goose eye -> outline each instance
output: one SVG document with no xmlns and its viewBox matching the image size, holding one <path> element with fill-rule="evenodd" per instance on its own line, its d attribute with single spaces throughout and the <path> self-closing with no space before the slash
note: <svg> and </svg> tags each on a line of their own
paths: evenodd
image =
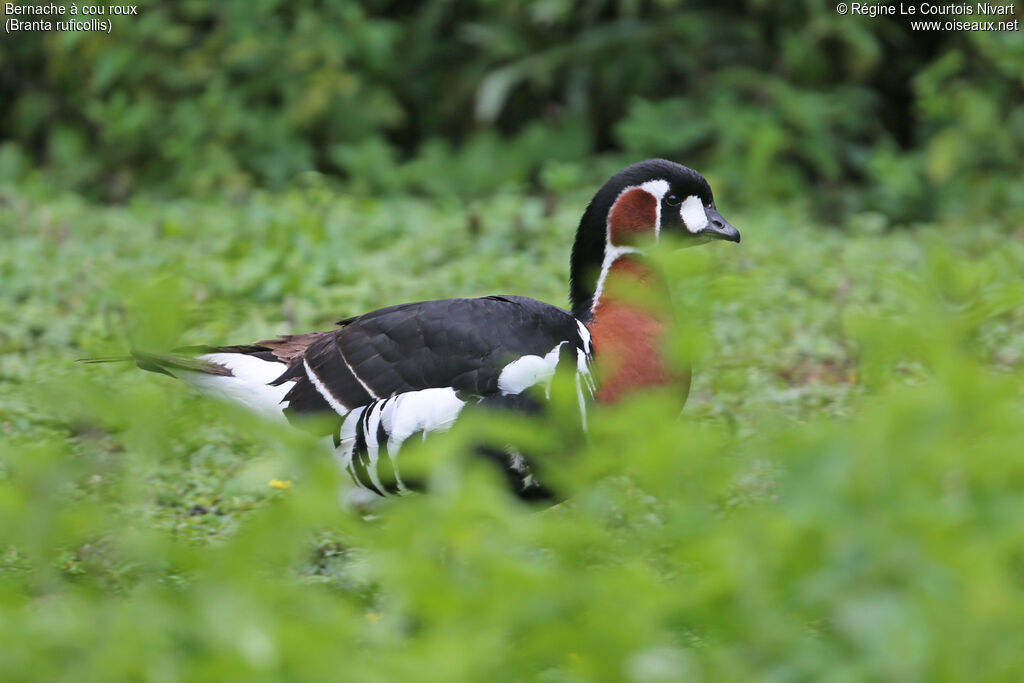
<svg viewBox="0 0 1024 683">
<path fill-rule="evenodd" d="M 665 202 L 669 205 L 674 206 L 681 205 L 681 200 L 673 193 L 668 193 L 665 197 Z"/>
</svg>

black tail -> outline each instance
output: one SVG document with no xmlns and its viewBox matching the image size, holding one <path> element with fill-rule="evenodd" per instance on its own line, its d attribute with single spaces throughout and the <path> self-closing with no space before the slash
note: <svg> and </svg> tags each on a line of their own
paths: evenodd
<svg viewBox="0 0 1024 683">
<path fill-rule="evenodd" d="M 76 362 L 84 364 L 97 364 L 123 362 L 129 362 L 134 360 L 132 356 L 113 356 L 115 357 L 91 358 L 82 358 L 76 359 Z"/>
<path fill-rule="evenodd" d="M 133 362 L 142 370 L 154 372 L 174 377 L 172 370 L 178 370 L 230 376 L 232 372 L 222 366 L 194 358 L 169 354 L 157 354 L 132 349 L 129 356 L 123 356 L 100 358 L 83 358 L 76 361 L 85 364 L 95 364 L 121 362 Z"/>
</svg>

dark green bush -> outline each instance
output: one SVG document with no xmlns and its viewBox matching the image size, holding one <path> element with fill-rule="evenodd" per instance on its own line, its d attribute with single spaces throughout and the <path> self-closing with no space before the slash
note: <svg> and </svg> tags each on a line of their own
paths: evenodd
<svg viewBox="0 0 1024 683">
<path fill-rule="evenodd" d="M 456 457 L 458 444 L 495 425 L 472 424 L 424 445 L 433 492 L 384 505 L 369 522 L 339 509 L 338 473 L 329 455 L 299 432 L 281 431 L 198 396 L 168 378 L 121 366 L 76 366 L 75 357 L 124 352 L 128 336 L 154 348 L 201 342 L 247 341 L 278 331 L 315 328 L 368 308 L 424 297 L 509 291 L 564 302 L 567 250 L 580 197 L 561 202 L 549 218 L 542 199 L 504 193 L 478 205 L 484 222 L 471 231 L 457 211 L 419 201 L 337 198 L 316 186 L 277 195 L 256 192 L 246 204 L 136 201 L 122 207 L 94 207 L 73 198 L 39 203 L 7 193 L 0 210 L 0 593 L 0 657 L 5 681 L 451 680 L 1014 680 L 1021 669 L 1024 448 L 1024 244 L 999 224 L 966 231 L 955 221 L 886 235 L 868 215 L 839 232 L 814 229 L 796 206 L 729 215 L 745 234 L 740 246 L 719 244 L 661 255 L 678 304 L 677 357 L 698 357 L 695 387 L 682 418 L 658 395 L 592 413 L 589 442 L 556 437 L 560 422 L 504 426 L 558 451 L 548 474 L 572 483 L 573 499 L 542 512 L 511 500 L 492 471 Z"/>
<path fill-rule="evenodd" d="M 0 661 L 4 681 L 451 680 L 631 681 L 726 680 L 1016 680 L 1021 670 L 1024 546 L 1019 502 L 1024 481 L 1024 331 L 1021 41 L 1014 33 L 914 34 L 893 18 L 837 17 L 829 5 L 695 2 L 205 2 L 147 3 L 106 34 L 5 35 L 0 48 Z M 369 521 L 340 509 L 338 470 L 321 445 L 195 395 L 170 379 L 118 365 L 80 366 L 74 359 L 189 344 L 246 342 L 280 332 L 325 328 L 341 317 L 414 299 L 509 292 L 565 304 L 568 250 L 586 193 L 622 162 L 666 155 L 708 171 L 722 210 L 744 233 L 743 243 L 658 254 L 675 294 L 673 358 L 697 365 L 691 399 L 681 418 L 671 397 L 652 395 L 592 413 L 588 440 L 566 419 L 472 422 L 407 453 L 425 469 L 432 493 L 383 504 Z M 548 455 L 546 475 L 573 494 L 567 503 L 543 512 L 512 500 L 493 471 L 463 454 L 481 434 L 525 442 Z"/>
<path fill-rule="evenodd" d="M 803 197 L 830 218 L 865 209 L 879 211 L 895 222 L 931 219 L 943 212 L 1018 211 L 1024 202 L 1019 183 L 1007 182 L 1024 150 L 1024 84 L 1021 80 L 1022 43 L 1014 32 L 913 32 L 901 17 L 839 16 L 831 5 L 769 3 L 554 1 L 538 2 L 298 2 L 232 0 L 216 2 L 145 2 L 138 17 L 115 19 L 113 34 L 10 34 L 0 53 L 0 177 L 24 177 L 35 168 L 46 168 L 46 182 L 106 199 L 122 199 L 139 189 L 181 194 L 282 187 L 307 170 L 343 176 L 360 192 L 419 191 L 474 199 L 505 185 L 543 184 L 551 166 L 571 162 L 589 168 L 598 154 L 621 153 L 608 166 L 650 155 L 670 156 L 715 174 L 721 188 L 751 205 L 768 200 Z"/>
</svg>

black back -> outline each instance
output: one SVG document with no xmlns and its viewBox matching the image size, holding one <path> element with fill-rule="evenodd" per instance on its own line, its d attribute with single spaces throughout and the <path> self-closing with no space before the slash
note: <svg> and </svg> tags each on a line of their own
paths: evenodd
<svg viewBox="0 0 1024 683">
<path fill-rule="evenodd" d="M 296 381 L 286 396 L 289 415 L 334 411 L 307 375 L 305 364 L 339 403 L 349 410 L 400 393 L 431 388 L 451 387 L 466 394 L 485 398 L 500 395 L 497 381 L 504 366 L 525 354 L 545 355 L 563 340 L 584 349 L 576 321 L 568 312 L 542 302 L 520 296 L 494 296 L 475 299 L 457 298 L 406 304 L 381 309 L 342 321 L 340 329 L 321 334 L 274 384 Z"/>
</svg>

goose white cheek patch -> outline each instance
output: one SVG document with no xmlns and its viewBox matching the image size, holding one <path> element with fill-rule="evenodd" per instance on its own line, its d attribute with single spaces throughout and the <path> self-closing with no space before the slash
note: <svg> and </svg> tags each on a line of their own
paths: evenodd
<svg viewBox="0 0 1024 683">
<path fill-rule="evenodd" d="M 696 233 L 705 228 L 708 223 L 708 219 L 701 200 L 696 195 L 690 195 L 680 206 L 680 215 L 683 222 L 689 232 Z"/>
</svg>

